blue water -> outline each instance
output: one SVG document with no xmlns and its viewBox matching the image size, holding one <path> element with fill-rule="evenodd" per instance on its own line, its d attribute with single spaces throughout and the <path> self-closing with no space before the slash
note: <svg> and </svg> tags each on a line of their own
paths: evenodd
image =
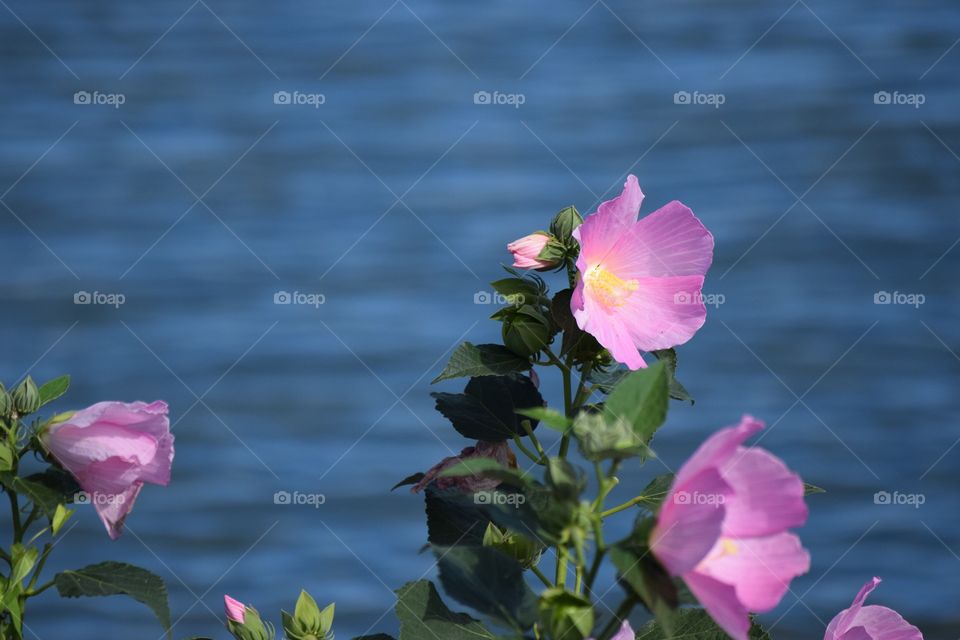
<svg viewBox="0 0 960 640">
<path fill-rule="evenodd" d="M 680 350 L 682 381 L 698 399 L 694 407 L 676 405 L 656 447 L 666 467 L 678 466 L 706 434 L 749 411 L 773 424 L 762 443 L 828 493 L 810 498 L 811 520 L 801 533 L 814 565 L 765 621 L 779 638 L 814 638 L 871 575 L 886 578 L 874 601 L 895 607 L 933 638 L 956 638 L 960 532 L 957 510 L 959 334 L 957 296 L 960 106 L 960 6 L 946 0 L 826 2 L 589 1 L 456 3 L 431 1 L 235 3 L 220 1 L 131 3 L 6 0 L 0 11 L 0 194 L 0 208 L 3 380 L 73 373 L 75 385 L 59 410 L 107 399 L 167 399 L 176 422 L 177 454 L 170 488 L 145 488 L 122 539 L 111 545 L 92 511 L 81 510 L 51 563 L 58 570 L 114 557 L 146 566 L 168 580 L 177 637 L 220 633 L 221 594 L 229 593 L 274 616 L 305 586 L 322 602 L 337 600 L 337 637 L 394 629 L 392 588 L 432 572 L 429 554 L 417 555 L 425 536 L 421 499 L 388 487 L 465 444 L 432 408 L 429 383 L 456 342 L 495 340 L 497 328 L 473 296 L 501 274 L 505 242 L 546 225 L 552 212 L 572 202 L 585 212 L 618 189 L 627 170 L 638 174 L 650 209 L 677 197 L 690 205 L 717 237 L 717 253 L 706 291 L 725 297 L 694 341 Z M 145 609 L 121 598 L 61 601 L 52 591 L 35 602 L 30 638 L 159 638 L 160 629 Z M 628 467 L 616 496 L 626 499 L 664 466 Z M 325 494 L 321 507 L 274 505 L 277 490 Z M 123 293 L 122 307 L 72 304 L 76 291 Z M 874 504 L 878 490 L 924 495 L 921 508 Z M 321 307 L 273 304 L 280 290 L 324 294 Z M 879 291 L 924 295 L 922 306 L 873 304 Z M 273 103 L 277 91 L 324 94 L 323 105 Z M 924 105 L 874 104 L 877 91 L 924 95 Z M 73 103 L 77 91 L 124 95 L 121 106 Z M 523 94 L 523 105 L 473 103 L 477 91 Z M 722 93 L 723 105 L 673 103 L 678 90 L 699 101 Z"/>
</svg>

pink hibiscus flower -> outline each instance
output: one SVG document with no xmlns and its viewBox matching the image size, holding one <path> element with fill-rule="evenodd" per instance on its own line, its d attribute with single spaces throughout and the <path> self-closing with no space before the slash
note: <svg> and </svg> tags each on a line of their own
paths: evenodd
<svg viewBox="0 0 960 640">
<path fill-rule="evenodd" d="M 685 205 L 675 200 L 638 221 L 637 217 L 644 197 L 635 175 L 629 175 L 620 196 L 602 204 L 572 233 L 581 246 L 577 264 L 580 276 L 571 301 L 572 312 L 580 328 L 593 336 L 618 361 L 635 370 L 646 366 L 639 352 L 670 348 L 687 342 L 705 322 L 706 310 L 701 296 L 704 277 L 712 261 L 714 241 L 712 235 Z"/>
<path fill-rule="evenodd" d="M 763 423 L 745 415 L 739 425 L 720 430 L 707 439 L 677 473 L 659 514 L 657 524 L 651 534 L 651 550 L 672 576 L 680 576 L 710 615 L 734 640 L 747 640 L 750 625 L 749 612 L 768 612 L 779 603 L 793 578 L 809 571 L 809 555 L 796 535 L 787 530 L 804 524 L 807 517 L 803 482 L 782 461 L 765 450 L 740 446 L 746 439 L 763 428 Z"/>
<path fill-rule="evenodd" d="M 839 613 L 828 626 L 823 640 L 923 640 L 922 633 L 914 626 L 910 624 L 894 611 L 886 607 L 874 605 L 863 606 L 866 598 L 881 582 L 880 578 L 874 577 L 871 581 L 865 584 L 857 595 L 851 607 Z"/>
<path fill-rule="evenodd" d="M 635 633 L 630 625 L 628 621 L 624 621 L 621 626 L 620 630 L 610 639 L 613 640 L 635 640 L 636 638 Z M 593 640 L 592 638 L 587 640 Z"/>
</svg>

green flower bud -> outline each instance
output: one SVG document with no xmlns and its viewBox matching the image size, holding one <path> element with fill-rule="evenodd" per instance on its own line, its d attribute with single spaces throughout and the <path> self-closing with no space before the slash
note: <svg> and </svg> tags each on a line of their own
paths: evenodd
<svg viewBox="0 0 960 640">
<path fill-rule="evenodd" d="M 8 416 L 13 405 L 11 398 L 2 384 L 0 384 L 0 417 L 4 417 Z"/>
<path fill-rule="evenodd" d="M 574 206 L 568 206 L 557 213 L 550 226 L 551 233 L 563 243 L 568 243 L 571 239 L 573 231 L 582 224 L 583 218 Z"/>
<path fill-rule="evenodd" d="M 503 317 L 502 338 L 505 346 L 515 353 L 521 356 L 530 356 L 544 349 L 549 343 L 551 335 L 550 321 L 535 307 L 531 305 L 524 305 Z"/>
<path fill-rule="evenodd" d="M 526 569 L 538 564 L 543 551 L 544 547 L 527 537 L 516 533 L 502 530 L 493 523 L 489 523 L 483 538 L 483 546 L 493 547 L 513 558 Z"/>
<path fill-rule="evenodd" d="M 13 392 L 13 402 L 17 412 L 21 415 L 27 415 L 37 410 L 40 406 L 40 400 L 39 391 L 31 376 L 27 377 Z"/>
<path fill-rule="evenodd" d="M 236 640 L 275 640 L 275 630 L 272 624 L 263 622 L 258 612 L 254 609 L 228 597 L 225 597 L 227 613 L 227 628 Z M 238 610 L 242 605 L 243 611 L 241 617 Z"/>
<path fill-rule="evenodd" d="M 293 616 L 284 610 L 281 614 L 283 629 L 288 640 L 329 640 L 333 637 L 331 631 L 334 615 L 335 605 L 331 604 L 321 611 L 312 597 L 305 591 L 301 591 Z"/>
<path fill-rule="evenodd" d="M 582 596 L 567 592 L 560 588 L 551 588 L 542 593 L 539 603 L 539 608 L 541 624 L 548 632 L 548 636 L 553 640 L 582 640 L 590 634 L 594 625 L 594 611 L 589 601 Z"/>
</svg>

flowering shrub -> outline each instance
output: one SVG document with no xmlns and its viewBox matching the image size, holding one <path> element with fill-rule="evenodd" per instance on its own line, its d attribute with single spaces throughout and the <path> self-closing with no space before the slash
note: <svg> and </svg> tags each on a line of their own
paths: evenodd
<svg viewBox="0 0 960 640">
<path fill-rule="evenodd" d="M 507 245 L 516 262 L 493 287 L 507 303 L 491 317 L 501 323 L 502 344 L 460 344 L 434 383 L 468 378 L 463 393 L 435 392 L 436 408 L 469 443 L 461 452 L 399 482 L 425 499 L 427 538 L 445 594 L 480 615 L 453 612 L 430 580 L 413 581 L 398 588 L 399 640 L 586 640 L 770 638 L 752 615 L 776 608 L 794 578 L 808 571 L 811 558 L 795 532 L 807 519 L 806 496 L 821 490 L 806 484 L 773 453 L 744 444 L 765 425 L 749 416 L 707 438 L 675 474 L 656 475 L 621 505 L 606 504 L 624 463 L 643 464 L 654 456 L 651 443 L 665 422 L 670 401 L 694 401 L 677 377 L 677 347 L 691 339 L 707 319 L 701 287 L 712 260 L 713 237 L 689 208 L 675 201 L 638 220 L 643 193 L 631 174 L 620 196 L 603 204 L 584 220 L 573 206 L 559 211 L 546 231 L 537 231 Z M 30 422 L 26 419 L 67 390 L 65 376 L 38 387 L 27 377 L 10 395 L 0 387 L 0 481 L 12 505 L 13 545 L 0 555 L 10 568 L 2 583 L 1 638 L 21 640 L 26 601 L 54 585 L 64 597 L 126 594 L 149 606 L 169 633 L 170 618 L 163 581 L 143 569 L 112 561 L 60 573 L 41 585 L 39 579 L 52 543 L 78 500 L 92 501 L 111 538 L 119 536 L 144 483 L 167 485 L 174 453 L 165 403 L 102 402 L 82 410 Z M 921 640 L 921 632 L 889 608 L 863 603 L 880 582 L 875 577 L 828 626 L 824 640 Z M 321 609 L 310 595 L 302 591 L 293 612 L 280 613 L 282 636 L 290 640 L 332 640 L 335 605 Z M 251 606 L 225 595 L 225 628 L 237 640 L 273 640 L 278 631 Z M 536 368 L 559 370 L 564 405 L 553 408 L 544 401 Z M 634 518 L 631 532 L 621 540 L 607 540 L 604 527 L 611 518 Z M 565 287 L 552 295 L 543 276 L 517 269 L 566 273 Z M 600 604 L 600 596 L 620 586 L 623 602 L 612 612 Z M 605 561 L 617 569 L 616 585 L 597 584 Z M 29 475 L 21 462 L 30 453 L 48 466 Z M 627 618 L 648 612 L 636 633 Z M 572 459 L 573 445 L 593 477 Z M 394 640 L 382 633 L 355 640 Z"/>
</svg>

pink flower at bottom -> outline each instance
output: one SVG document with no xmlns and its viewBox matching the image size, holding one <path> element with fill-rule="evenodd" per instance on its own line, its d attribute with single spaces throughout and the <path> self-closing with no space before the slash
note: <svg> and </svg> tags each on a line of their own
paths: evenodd
<svg viewBox="0 0 960 640">
<path fill-rule="evenodd" d="M 224 595 L 224 600 L 225 612 L 228 620 L 241 624 L 243 624 L 245 620 L 245 610 L 246 608 L 244 604 L 228 595 Z"/>
<path fill-rule="evenodd" d="M 637 217 L 644 197 L 635 176 L 629 175 L 620 196 L 602 204 L 572 233 L 581 245 L 576 265 L 580 275 L 571 299 L 571 310 L 580 328 L 595 337 L 602 346 L 609 350 L 613 358 L 633 369 L 646 367 L 640 352 L 670 348 L 687 342 L 705 323 L 706 311 L 702 296 L 704 277 L 712 261 L 714 241 L 710 233 L 688 207 L 675 200 L 638 221 Z"/>
<path fill-rule="evenodd" d="M 662 506 L 650 540 L 652 552 L 673 576 L 680 576 L 713 619 L 735 640 L 747 640 L 750 623 L 749 612 L 768 612 L 779 603 L 793 578 L 808 572 L 810 560 L 798 537 L 787 530 L 804 524 L 807 517 L 803 482 L 782 461 L 763 449 L 740 446 L 746 439 L 763 428 L 763 423 L 745 415 L 739 425 L 720 430 L 707 439 L 679 470 Z"/>
<path fill-rule="evenodd" d="M 620 629 L 610 640 L 636 640 L 635 632 L 633 630 L 628 621 L 623 621 Z M 587 640 L 593 640 L 592 638 Z"/>
<path fill-rule="evenodd" d="M 512 468 L 517 468 L 517 458 L 505 441 L 497 442 L 478 441 L 476 445 L 464 448 L 459 455 L 445 458 L 439 463 L 426 472 L 421 480 L 412 487 L 411 491 L 416 494 L 435 481 L 438 489 L 457 487 L 466 492 L 490 491 L 500 485 L 501 481 L 497 479 L 474 476 L 450 477 L 436 477 L 443 471 L 456 465 L 465 460 L 479 458 L 492 458 L 504 466 Z"/>
<path fill-rule="evenodd" d="M 54 422 L 41 433 L 41 441 L 53 457 L 76 478 L 81 488 L 85 491 L 112 539 L 120 537 L 125 518 L 129 514 L 144 483 L 149 483 L 166 486 L 170 481 L 172 461 L 174 456 L 174 437 L 170 431 L 167 404 L 161 400 L 151 403 L 101 402 L 76 412 L 63 422 Z"/>
<path fill-rule="evenodd" d="M 922 633 L 914 626 L 910 624 L 894 611 L 886 607 L 875 605 L 864 606 L 865 599 L 881 582 L 880 578 L 875 577 L 864 585 L 849 608 L 839 613 L 828 626 L 823 640 L 923 640 Z"/>
</svg>

